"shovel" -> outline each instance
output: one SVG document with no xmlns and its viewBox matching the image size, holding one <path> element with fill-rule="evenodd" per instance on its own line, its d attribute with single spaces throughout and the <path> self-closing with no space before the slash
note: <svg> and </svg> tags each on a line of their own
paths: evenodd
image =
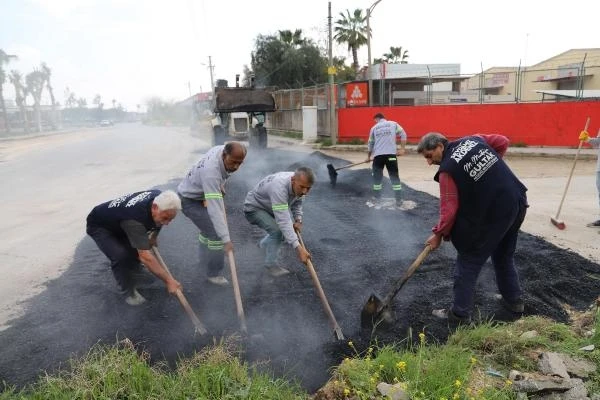
<svg viewBox="0 0 600 400">
<path fill-rule="evenodd" d="M 327 167 L 331 185 L 334 187 L 336 186 L 337 178 L 337 171 L 343 169 L 363 164 L 370 162 L 371 161 L 363 161 L 361 162 L 355 163 L 347 165 L 342 167 L 334 168 L 332 164 L 327 164 Z"/>
<path fill-rule="evenodd" d="M 201 322 L 189 304 L 187 300 L 182 291 L 179 288 L 176 292 L 176 296 L 184 309 L 192 321 L 195 327 L 195 333 L 202 335 L 206 334 L 207 330 Z M 167 266 L 161 256 L 156 246 L 152 246 L 152 250 L 157 259 L 167 273 L 171 276 L 171 274 Z"/>
<path fill-rule="evenodd" d="M 340 327 L 337 322 L 328 302 L 324 292 L 322 288 L 318 277 L 314 267 L 310 259 L 309 258 L 306 265 L 322 303 L 326 313 L 334 330 L 334 334 L 338 340 L 343 340 L 345 339 Z M 296 230 L 297 235 L 301 246 L 306 249 L 300 232 Z"/>
<path fill-rule="evenodd" d="M 391 291 L 386 295 L 382 302 L 375 294 L 371 294 L 371 295 L 361 311 L 361 325 L 363 328 L 375 326 L 383 320 L 387 321 L 391 320 L 391 314 L 389 310 L 390 303 L 400 290 L 421 264 L 431 250 L 431 246 L 427 244 L 424 249 L 401 277 L 393 283 Z"/>
</svg>

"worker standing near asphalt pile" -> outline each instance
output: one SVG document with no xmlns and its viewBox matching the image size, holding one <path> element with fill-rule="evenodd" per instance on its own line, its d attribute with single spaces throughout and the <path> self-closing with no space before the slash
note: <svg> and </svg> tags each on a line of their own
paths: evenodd
<svg viewBox="0 0 600 400">
<path fill-rule="evenodd" d="M 292 172 L 279 172 L 263 178 L 246 196 L 243 209 L 246 219 L 252 224 L 264 229 L 268 234 L 259 242 L 259 247 L 265 250 L 265 261 L 264 266 L 268 273 L 275 277 L 288 274 L 289 270 L 277 264 L 277 259 L 281 245 L 285 241 L 295 249 L 300 260 L 305 265 L 311 256 L 306 249 L 300 245 L 299 239 L 295 231 L 302 231 L 303 203 L 304 199 L 310 190 L 314 182 L 314 173 L 309 167 L 301 167 Z"/>
<path fill-rule="evenodd" d="M 246 148 L 240 142 L 229 142 L 229 143 L 211 148 L 189 171 L 180 183 L 177 188 L 182 204 L 182 211 L 196 226 L 200 231 L 199 235 L 200 249 L 200 259 L 207 261 L 207 280 L 216 285 L 224 286 L 230 283 L 222 274 L 224 266 L 224 252 L 233 251 L 233 247 L 225 215 L 225 207 L 223 198 L 225 190 L 224 185 L 231 174 L 239 169 L 247 154 Z"/>
<path fill-rule="evenodd" d="M 141 268 L 140 262 L 165 283 L 170 294 L 174 294 L 182 286 L 162 266 L 152 252 L 152 246 L 157 246 L 157 236 L 162 226 L 166 225 L 175 218 L 177 211 L 181 209 L 181 201 L 175 192 L 171 191 L 148 190 L 125 195 L 113 200 L 98 205 L 88 214 L 86 231 L 96 243 L 101 251 L 111 260 L 111 270 L 128 304 L 133 305 L 139 305 L 146 301 L 137 290 L 136 285 L 135 272 Z"/>
<path fill-rule="evenodd" d="M 527 207 L 526 188 L 513 173 L 502 159 L 509 143 L 509 139 L 501 135 L 472 135 L 450 142 L 442 134 L 433 132 L 422 137 L 417 149 L 418 153 L 423 155 L 429 165 L 438 165 L 439 169 L 434 178 L 440 185 L 440 216 L 437 225 L 432 229 L 433 233 L 426 241 L 433 250 L 440 246 L 442 239 L 451 240 L 457 251 L 454 275 L 454 298 L 452 308 L 433 310 L 434 316 L 457 322 L 469 322 L 473 304 L 476 281 L 485 262 L 491 257 L 497 284 L 503 304 L 512 312 L 523 313 L 524 307 L 518 274 L 514 264 L 514 257 L 519 229 L 525 217 Z"/>
<path fill-rule="evenodd" d="M 407 136 L 403 128 L 396 122 L 386 120 L 383 114 L 377 113 L 374 117 L 376 124 L 371 128 L 368 143 L 368 153 L 366 162 L 373 161 L 372 167 L 373 187 L 373 195 L 376 201 L 381 198 L 382 190 L 383 168 L 387 168 L 388 173 L 392 186 L 396 201 L 396 205 L 400 207 L 402 202 L 401 193 L 401 186 L 399 177 L 397 156 L 402 156 L 405 152 L 405 148 Z M 397 150 L 397 138 L 401 138 L 401 148 Z"/>
<path fill-rule="evenodd" d="M 593 138 L 589 138 L 589 134 L 585 129 L 580 133 L 579 140 L 585 142 L 590 145 L 594 148 L 598 149 L 598 155 L 596 171 L 596 185 L 599 198 L 599 207 L 600 205 L 600 129 L 599 129 L 597 137 Z M 600 218 L 594 221 L 587 224 L 587 227 L 600 228 Z M 600 233 L 600 231 L 597 232 Z"/>
</svg>

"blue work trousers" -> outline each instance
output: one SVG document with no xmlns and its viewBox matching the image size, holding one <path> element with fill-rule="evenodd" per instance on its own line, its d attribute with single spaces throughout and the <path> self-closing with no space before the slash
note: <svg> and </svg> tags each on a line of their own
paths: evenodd
<svg viewBox="0 0 600 400">
<path fill-rule="evenodd" d="M 480 239 L 480 245 L 468 250 L 459 250 L 455 265 L 454 278 L 454 302 L 451 310 L 459 317 L 468 317 L 472 312 L 476 282 L 482 268 L 486 261 L 491 257 L 496 279 L 497 286 L 500 293 L 509 303 L 519 300 L 522 294 L 518 274 L 514 264 L 514 259 L 519 229 L 526 215 L 527 201 L 524 194 L 518 205 L 511 214 L 504 220 L 495 222 L 487 227 L 486 232 Z"/>
<path fill-rule="evenodd" d="M 281 245 L 283 244 L 284 238 L 282 233 L 273 215 L 263 210 L 244 211 L 244 213 L 248 222 L 265 230 L 267 234 L 259 243 L 260 247 L 265 250 L 265 266 L 273 266 L 277 264 L 277 259 Z"/>
</svg>

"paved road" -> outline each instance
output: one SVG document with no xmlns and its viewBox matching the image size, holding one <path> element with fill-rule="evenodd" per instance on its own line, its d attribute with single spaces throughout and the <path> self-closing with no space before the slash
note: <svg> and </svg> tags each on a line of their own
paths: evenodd
<svg viewBox="0 0 600 400">
<path fill-rule="evenodd" d="M 0 232 L 0 294 L 0 330 L 4 329 L 8 320 L 19 315 L 23 308 L 21 303 L 42 290 L 46 281 L 56 277 L 71 262 L 75 246 L 85 234 L 85 216 L 94 205 L 128 192 L 145 189 L 183 175 L 201 150 L 209 145 L 203 138 L 191 135 L 187 129 L 168 127 L 149 127 L 138 124 L 121 124 L 113 127 L 91 129 L 59 135 L 45 136 L 28 139 L 0 141 L 0 180 L 2 184 L 3 228 Z"/>
</svg>

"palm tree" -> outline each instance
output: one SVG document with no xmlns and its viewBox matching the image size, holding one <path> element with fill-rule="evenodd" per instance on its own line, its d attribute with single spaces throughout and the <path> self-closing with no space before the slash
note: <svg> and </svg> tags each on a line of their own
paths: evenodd
<svg viewBox="0 0 600 400">
<path fill-rule="evenodd" d="M 297 29 L 293 32 L 290 30 L 279 30 L 279 39 L 283 42 L 291 46 L 295 47 L 304 44 L 305 40 L 302 36 L 302 29 Z"/>
<path fill-rule="evenodd" d="M 11 59 L 15 59 L 18 57 L 15 55 L 11 55 L 7 54 L 4 50 L 0 49 L 0 106 L 2 110 L 4 118 L 6 132 L 10 133 L 10 125 L 6 108 L 6 106 L 3 94 L 3 85 L 6 81 L 6 74 L 3 67 L 4 65 L 9 63 Z"/>
<path fill-rule="evenodd" d="M 40 71 L 39 69 L 35 68 L 31 73 L 27 74 L 25 79 L 26 81 L 27 90 L 32 96 L 34 100 L 34 108 L 36 119 L 37 131 L 42 133 L 41 114 L 41 97 L 45 83 L 46 83 L 45 76 L 44 72 Z"/>
<path fill-rule="evenodd" d="M 357 53 L 359 48 L 367 43 L 367 35 L 370 34 L 367 30 L 366 23 L 366 16 L 363 16 L 362 9 L 355 9 L 353 14 L 350 14 L 350 10 L 346 10 L 346 14 L 340 12 L 340 18 L 336 22 L 334 39 L 340 44 L 347 43 L 348 50 L 352 52 L 353 62 L 353 67 L 355 71 L 359 71 L 358 55 Z"/>
<path fill-rule="evenodd" d="M 409 62 L 405 60 L 409 57 L 408 54 L 408 50 L 402 51 L 402 47 L 396 47 L 390 46 L 390 53 L 383 54 L 384 62 L 391 63 L 397 63 L 406 64 Z"/>
<path fill-rule="evenodd" d="M 27 93 L 25 86 L 22 80 L 22 74 L 18 71 L 12 70 L 9 76 L 10 82 L 13 84 L 15 92 L 15 100 L 20 110 L 23 123 L 23 127 L 25 132 L 29 132 L 29 124 L 25 101 Z"/>
<path fill-rule="evenodd" d="M 53 129 L 56 129 L 56 123 L 57 119 L 56 110 L 56 103 L 51 82 L 51 70 L 44 61 L 41 64 L 41 71 L 44 75 L 46 86 L 50 95 L 52 111 L 52 116 L 50 119 L 51 125 Z"/>
</svg>

